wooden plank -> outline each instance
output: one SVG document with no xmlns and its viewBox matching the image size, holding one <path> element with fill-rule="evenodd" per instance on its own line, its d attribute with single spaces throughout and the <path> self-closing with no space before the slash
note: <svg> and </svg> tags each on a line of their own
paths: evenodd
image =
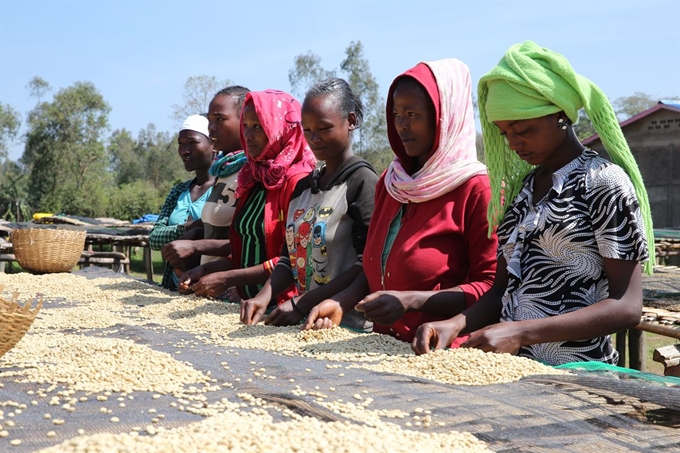
<svg viewBox="0 0 680 453">
<path fill-rule="evenodd" d="M 633 329 L 648 332 L 677 339 L 680 339 L 680 328 L 673 327 L 669 326 L 665 326 L 660 324 L 647 322 L 648 321 L 642 321 Z"/>
<path fill-rule="evenodd" d="M 680 377 L 680 344 L 675 345 L 666 346 L 655 349 L 653 356 L 653 361 L 664 364 L 664 376 L 671 376 Z"/>
</svg>

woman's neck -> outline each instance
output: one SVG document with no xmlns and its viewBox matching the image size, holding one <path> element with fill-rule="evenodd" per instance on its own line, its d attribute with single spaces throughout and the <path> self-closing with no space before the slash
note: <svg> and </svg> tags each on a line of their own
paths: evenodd
<svg viewBox="0 0 680 453">
<path fill-rule="evenodd" d="M 326 183 L 332 180 L 335 175 L 340 167 L 349 159 L 354 156 L 351 146 L 349 146 L 343 153 L 338 156 L 334 158 L 330 159 L 324 161 L 325 167 L 324 173 L 320 178 L 320 183 L 321 187 L 325 187 Z"/>
<path fill-rule="evenodd" d="M 214 181 L 214 177 L 209 173 L 209 169 L 205 169 L 207 170 L 196 170 L 196 185 L 201 186 L 205 185 L 207 183 L 211 183 Z"/>
<path fill-rule="evenodd" d="M 578 139 L 572 129 L 567 133 L 563 142 L 553 154 L 553 157 L 541 165 L 542 172 L 553 173 L 566 165 L 581 155 L 585 149 L 582 143 Z"/>
</svg>

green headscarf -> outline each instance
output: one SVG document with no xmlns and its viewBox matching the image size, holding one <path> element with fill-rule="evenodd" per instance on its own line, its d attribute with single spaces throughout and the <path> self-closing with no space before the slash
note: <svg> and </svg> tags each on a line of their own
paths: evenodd
<svg viewBox="0 0 680 453">
<path fill-rule="evenodd" d="M 521 190 L 523 178 L 534 168 L 510 150 L 493 121 L 530 119 L 537 118 L 563 111 L 573 124 L 577 121 L 579 109 L 584 108 L 612 161 L 626 171 L 634 186 L 643 219 L 650 259 L 644 265 L 645 272 L 651 275 L 655 259 L 655 247 L 651 214 L 646 190 L 638 167 L 624 137 L 612 105 L 602 91 L 591 81 L 575 72 L 566 58 L 531 41 L 511 46 L 497 65 L 480 79 L 478 89 L 480 119 L 484 138 L 486 162 L 491 182 L 492 196 L 488 211 L 490 230 L 499 225 L 507 208 Z"/>
</svg>

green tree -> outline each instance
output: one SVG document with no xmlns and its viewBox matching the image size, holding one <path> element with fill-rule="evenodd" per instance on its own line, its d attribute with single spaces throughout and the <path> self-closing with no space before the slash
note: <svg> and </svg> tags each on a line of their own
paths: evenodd
<svg viewBox="0 0 680 453">
<path fill-rule="evenodd" d="M 289 72 L 289 80 L 294 94 L 300 97 L 318 81 L 338 75 L 345 78 L 354 91 L 360 98 L 364 105 L 364 124 L 360 127 L 358 140 L 355 144 L 355 152 L 365 158 L 380 172 L 385 169 L 394 158 L 388 142 L 384 106 L 384 100 L 379 94 L 379 87 L 375 78 L 371 73 L 369 63 L 363 54 L 363 45 L 359 41 L 351 42 L 345 51 L 345 57 L 341 63 L 339 70 L 326 70 L 321 65 L 321 59 L 310 51 L 306 54 L 295 57 L 293 68 Z"/>
<path fill-rule="evenodd" d="M 294 67 L 289 70 L 288 76 L 291 87 L 291 93 L 301 100 L 304 96 L 307 90 L 320 81 L 337 76 L 334 70 L 325 70 L 321 65 L 321 58 L 309 51 L 305 54 L 299 55 L 294 58 Z"/>
<path fill-rule="evenodd" d="M 105 188 L 108 184 L 107 161 L 102 136 L 108 128 L 109 106 L 91 82 L 76 82 L 73 86 L 62 89 L 55 95 L 52 102 L 40 102 L 29 114 L 25 150 L 21 160 L 30 170 L 29 184 L 31 188 L 29 203 L 38 210 L 93 216 L 104 215 Z"/>
<path fill-rule="evenodd" d="M 114 131 L 109 139 L 107 151 L 110 160 L 111 170 L 114 176 L 116 185 L 128 184 L 145 178 L 146 169 L 145 168 L 144 156 L 140 156 L 137 149 L 137 143 L 129 131 L 123 129 Z"/>
<path fill-rule="evenodd" d="M 635 92 L 634 94 L 617 98 L 613 103 L 616 112 L 620 120 L 625 120 L 652 107 L 658 103 L 658 99 L 654 99 L 651 95 L 640 92 Z"/>
<path fill-rule="evenodd" d="M 183 163 L 177 152 L 177 135 L 166 132 L 159 132 L 153 124 L 149 124 L 146 129 L 140 130 L 136 144 L 136 152 L 142 159 L 144 163 L 145 173 L 144 179 L 152 184 L 153 187 L 166 194 L 173 185 L 194 176 L 184 170 Z"/>
<path fill-rule="evenodd" d="M 27 83 L 26 87 L 29 91 L 31 97 L 35 97 L 39 104 L 43 96 L 48 93 L 52 91 L 50 84 L 39 76 L 35 76 Z"/>
<path fill-rule="evenodd" d="M 597 133 L 590 119 L 587 115 L 584 109 L 580 109 L 578 113 L 578 120 L 574 126 L 574 130 L 579 140 L 583 140 Z"/>
<path fill-rule="evenodd" d="M 120 187 L 112 188 L 108 196 L 107 213 L 108 217 L 130 221 L 149 213 L 159 213 L 166 196 L 167 192 L 162 193 L 148 181 L 142 180 L 138 180 L 131 183 L 121 185 Z"/>
<path fill-rule="evenodd" d="M 378 83 L 370 70 L 369 61 L 363 57 L 363 47 L 360 41 L 351 42 L 345 52 L 347 57 L 341 62 L 340 69 L 346 74 L 348 83 L 358 94 L 364 104 L 364 124 L 359 128 L 360 136 L 359 151 L 368 160 L 382 171 L 393 160 L 393 155 L 387 139 L 387 128 L 385 112 L 385 100 L 380 96 Z"/>
<path fill-rule="evenodd" d="M 0 159 L 6 158 L 10 148 L 19 131 L 21 124 L 21 117 L 18 111 L 17 111 L 8 104 L 0 103 Z"/>
<path fill-rule="evenodd" d="M 17 162 L 7 159 L 0 166 L 0 217 L 6 220 L 13 221 L 23 221 L 31 218 L 31 209 L 27 202 L 27 176 L 23 169 Z"/>
<path fill-rule="evenodd" d="M 229 80 L 220 81 L 215 76 L 200 75 L 189 77 L 185 83 L 183 89 L 183 104 L 174 104 L 172 107 L 173 111 L 171 117 L 175 121 L 178 126 L 190 115 L 206 113 L 210 102 L 217 92 L 231 84 Z"/>
</svg>

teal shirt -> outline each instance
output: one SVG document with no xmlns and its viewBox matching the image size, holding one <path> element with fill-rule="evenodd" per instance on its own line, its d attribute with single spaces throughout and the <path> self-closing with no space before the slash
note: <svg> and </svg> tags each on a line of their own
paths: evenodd
<svg viewBox="0 0 680 453">
<path fill-rule="evenodd" d="M 210 187 L 201 197 L 194 201 L 191 200 L 190 188 L 188 188 L 181 193 L 178 198 L 174 209 L 170 215 L 168 221 L 168 226 L 183 224 L 189 220 L 193 220 L 200 219 L 203 208 L 205 203 L 212 191 L 212 187 Z M 179 278 L 173 271 L 170 275 L 172 279 L 174 287 L 178 288 Z"/>
<path fill-rule="evenodd" d="M 382 254 L 382 267 L 384 268 L 387 258 L 395 240 L 399 230 L 401 226 L 401 222 L 405 208 L 408 205 L 403 205 L 401 209 L 398 210 L 397 214 L 391 223 L 389 228 L 385 242 L 384 248 Z"/>
</svg>

